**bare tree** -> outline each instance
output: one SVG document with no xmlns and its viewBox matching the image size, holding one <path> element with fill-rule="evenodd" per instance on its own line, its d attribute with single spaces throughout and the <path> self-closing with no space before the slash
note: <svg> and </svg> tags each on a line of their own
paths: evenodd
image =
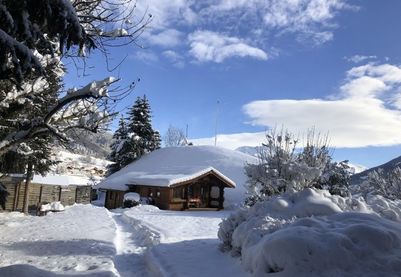
<svg viewBox="0 0 401 277">
<path fill-rule="evenodd" d="M 181 146 L 187 145 L 187 140 L 183 130 L 178 128 L 171 125 L 170 125 L 165 134 L 163 138 L 164 144 L 166 147 L 170 147 Z"/>
</svg>

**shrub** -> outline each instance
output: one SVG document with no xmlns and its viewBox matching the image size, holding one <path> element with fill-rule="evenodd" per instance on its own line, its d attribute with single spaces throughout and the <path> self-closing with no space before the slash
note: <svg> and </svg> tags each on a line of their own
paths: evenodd
<svg viewBox="0 0 401 277">
<path fill-rule="evenodd" d="M 342 195 L 347 195 L 350 181 L 350 171 L 346 161 L 338 163 L 332 161 L 327 141 L 327 137 L 323 137 L 315 134 L 314 130 L 309 131 L 306 140 L 306 145 L 302 148 L 297 148 L 298 139 L 295 139 L 294 135 L 282 129 L 279 133 L 273 130 L 266 135 L 266 142 L 262 144 L 258 151 L 259 164 L 249 164 L 245 166 L 245 172 L 248 177 L 248 196 L 245 202 L 246 205 L 251 206 L 256 202 L 284 192 L 294 192 L 311 187 L 328 189 L 332 193 Z"/>
</svg>

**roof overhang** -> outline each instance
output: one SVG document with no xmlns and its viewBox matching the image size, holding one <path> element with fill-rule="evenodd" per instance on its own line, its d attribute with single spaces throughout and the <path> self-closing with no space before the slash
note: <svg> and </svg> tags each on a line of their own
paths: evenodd
<svg viewBox="0 0 401 277">
<path fill-rule="evenodd" d="M 215 169 L 213 168 L 196 176 L 194 176 L 190 179 L 183 181 L 170 184 L 169 187 L 175 187 L 185 185 L 201 179 L 209 175 L 212 175 L 216 177 L 224 183 L 226 187 L 233 188 L 237 187 L 236 186 L 235 182 L 234 182 L 230 179 Z"/>
</svg>

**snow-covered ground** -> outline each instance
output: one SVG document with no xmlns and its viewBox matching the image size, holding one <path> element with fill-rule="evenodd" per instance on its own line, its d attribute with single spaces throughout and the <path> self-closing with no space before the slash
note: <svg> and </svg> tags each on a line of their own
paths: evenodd
<svg viewBox="0 0 401 277">
<path fill-rule="evenodd" d="M 75 205 L 60 213 L 51 213 L 44 217 L 26 216 L 19 213 L 0 213 L 0 276 L 36 276 L 46 277 L 53 276 L 119 276 L 123 277 L 140 276 L 248 276 L 237 260 L 219 251 L 217 233 L 221 219 L 229 215 L 228 211 L 212 212 L 184 212 L 162 211 L 152 206 L 141 206 L 130 209 L 109 211 L 104 208 L 91 205 Z"/>
<path fill-rule="evenodd" d="M 240 210 L 232 214 L 221 226 L 219 236 L 226 248 L 234 255 L 241 256 L 243 267 L 257 276 L 348 276 L 400 276 L 401 268 L 401 200 L 391 201 L 380 196 L 368 195 L 366 200 L 360 197 L 342 197 L 331 194 L 324 190 L 306 189 L 297 193 L 284 194 L 256 204 L 252 208 Z"/>
<path fill-rule="evenodd" d="M 83 155 L 77 154 L 61 149 L 57 149 L 55 156 L 55 160 L 61 162 L 55 166 L 51 171 L 51 173 L 55 174 L 76 175 L 99 178 L 104 176 L 104 174 L 106 171 L 106 167 L 111 163 L 110 161 L 94 157 L 87 155 Z"/>
<path fill-rule="evenodd" d="M 115 269 L 113 261 L 115 254 L 115 248 L 113 242 L 115 235 L 115 225 L 106 209 L 87 205 L 78 205 L 71 207 L 67 207 L 64 212 L 49 214 L 43 217 L 31 216 L 25 216 L 20 213 L 0 213 L 0 276 L 31 276 L 29 272 L 37 272 L 37 276 L 54 276 L 49 272 L 66 273 L 72 273 L 83 272 L 93 274 L 93 276 L 114 276 Z"/>
<path fill-rule="evenodd" d="M 331 195 L 326 191 L 307 189 L 298 193 L 284 195 L 256 204 L 251 208 L 238 211 L 163 211 L 153 206 L 145 205 L 132 208 L 109 211 L 104 208 L 91 205 L 76 205 L 66 208 L 64 212 L 51 213 L 44 217 L 26 216 L 19 213 L 0 213 L 0 276 L 44 277 L 67 276 L 112 276 L 116 277 L 155 276 L 199 277 L 206 276 L 333 276 L 400 276 L 401 266 L 401 201 L 391 201 L 379 196 L 369 195 L 366 200 L 356 197 L 345 198 Z M 218 250 L 227 248 L 233 256 Z"/>
<path fill-rule="evenodd" d="M 141 206 L 124 212 L 123 216 L 129 220 L 133 224 L 141 224 L 150 230 L 158 241 L 147 253 L 148 259 L 148 267 L 152 275 L 161 276 L 189 276 L 193 277 L 214 276 L 248 276 L 237 260 L 221 252 L 218 247 L 220 243 L 217 237 L 217 232 L 220 221 L 229 215 L 229 211 L 204 211 L 187 212 L 175 211 L 163 211 L 151 206 Z"/>
</svg>

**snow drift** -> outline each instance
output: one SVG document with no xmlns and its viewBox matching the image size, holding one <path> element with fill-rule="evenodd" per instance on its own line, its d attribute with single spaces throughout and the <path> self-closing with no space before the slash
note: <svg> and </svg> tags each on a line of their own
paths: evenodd
<svg viewBox="0 0 401 277">
<path fill-rule="evenodd" d="M 343 197 L 331 195 L 326 191 L 306 189 L 300 192 L 275 197 L 267 201 L 260 202 L 248 209 L 242 209 L 233 214 L 221 223 L 218 235 L 222 243 L 223 249 L 228 250 L 234 255 L 240 255 L 245 268 L 258 276 L 273 273 L 277 276 L 376 276 L 380 275 L 391 276 L 398 276 L 401 269 L 401 227 L 399 223 L 401 214 L 401 201 L 392 201 L 376 196 L 370 196 L 366 202 L 361 198 Z"/>
</svg>

